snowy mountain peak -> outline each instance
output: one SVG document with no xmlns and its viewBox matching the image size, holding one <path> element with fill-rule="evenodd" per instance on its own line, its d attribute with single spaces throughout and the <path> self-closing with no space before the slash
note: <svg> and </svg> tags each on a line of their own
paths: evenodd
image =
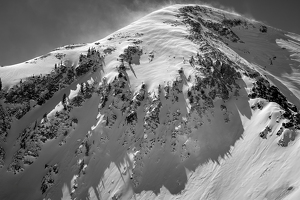
<svg viewBox="0 0 300 200">
<path fill-rule="evenodd" d="M 94 43 L 70 45 L 58 48 L 47 54 L 19 64 L 0 68 L 0 75 L 2 83 L 0 107 L 0 199 L 202 199 L 276 199 L 288 197 L 294 200 L 299 196 L 298 166 L 298 133 L 300 128 L 298 72 L 296 68 L 299 64 L 300 36 L 282 31 L 236 14 L 205 6 L 192 5 L 175 5 L 156 11 Z"/>
</svg>

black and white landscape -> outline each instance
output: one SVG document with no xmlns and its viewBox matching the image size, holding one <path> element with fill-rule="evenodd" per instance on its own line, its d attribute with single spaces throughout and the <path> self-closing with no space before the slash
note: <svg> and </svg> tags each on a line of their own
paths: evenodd
<svg viewBox="0 0 300 200">
<path fill-rule="evenodd" d="M 1 87 L 0 96 L 0 200 L 73 199 L 171 199 L 207 199 L 236 200 L 247 199 L 276 200 L 283 199 L 300 200 L 300 144 L 299 140 L 300 120 L 300 74 L 299 70 L 300 52 L 300 35 L 277 29 L 234 13 L 206 6 L 193 4 L 185 5 L 180 4 L 167 7 L 154 12 L 98 41 L 92 43 L 69 45 L 58 48 L 46 54 L 18 64 L 0 68 Z"/>
</svg>

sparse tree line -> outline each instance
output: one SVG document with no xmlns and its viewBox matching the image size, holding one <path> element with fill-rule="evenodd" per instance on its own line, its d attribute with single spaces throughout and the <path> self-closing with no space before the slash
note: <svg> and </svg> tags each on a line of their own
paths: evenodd
<svg viewBox="0 0 300 200">
<path fill-rule="evenodd" d="M 42 105 L 48 100 L 53 97 L 56 92 L 68 86 L 81 76 L 91 71 L 94 72 L 101 66 L 104 58 L 97 49 L 91 48 L 93 49 L 89 49 L 87 55 L 80 55 L 79 61 L 79 65 L 76 69 L 74 66 L 68 66 L 68 67 L 61 62 L 59 65 L 55 64 L 54 68 L 49 74 L 41 75 L 33 75 L 23 80 L 21 79 L 19 83 L 8 89 L 3 88 L 1 77 L 0 81 L 0 140 L 6 140 L 2 138 L 6 138 L 13 116 L 17 119 L 21 119 L 34 105 Z M 90 89 L 87 85 L 85 95 L 90 97 Z M 81 97 L 77 97 L 77 101 L 78 99 Z"/>
<path fill-rule="evenodd" d="M 260 98 L 265 99 L 270 102 L 274 102 L 278 104 L 285 111 L 282 116 L 284 117 L 282 118 L 288 119 L 288 122 L 282 124 L 284 128 L 296 129 L 300 130 L 300 114 L 296 106 L 289 102 L 288 101 L 286 97 L 280 92 L 278 88 L 273 85 L 272 85 L 265 79 L 259 76 L 258 76 L 253 88 L 252 89 L 251 94 L 249 94 L 250 99 L 251 98 Z"/>
<path fill-rule="evenodd" d="M 63 145 L 67 142 L 66 138 L 74 128 L 74 125 L 78 124 L 78 118 L 71 118 L 69 113 L 71 112 L 74 107 L 78 107 L 82 106 L 83 102 L 87 99 L 91 98 L 94 93 L 96 93 L 96 86 L 98 85 L 97 81 L 90 84 L 86 83 L 81 83 L 79 92 L 77 96 L 72 99 L 68 99 L 67 95 L 63 93 L 62 101 L 61 101 L 64 108 L 63 110 L 55 113 L 53 117 L 47 119 L 48 113 L 45 113 L 41 122 L 36 121 L 30 125 L 21 133 L 17 140 L 20 148 L 13 157 L 13 162 L 9 166 L 7 170 L 15 174 L 21 172 L 25 165 L 31 165 L 34 161 L 39 156 L 39 152 L 42 148 L 42 144 L 52 139 L 56 139 L 60 136 L 62 136 L 62 139 L 59 143 L 59 145 Z M 28 155 L 32 156 L 35 159 L 28 162 L 23 158 Z"/>
<path fill-rule="evenodd" d="M 202 14 L 204 13 L 210 12 L 209 8 L 204 8 L 200 6 L 186 6 L 179 9 L 180 13 L 176 16 L 179 18 L 182 18 L 182 22 L 185 24 L 189 25 L 190 29 L 190 33 L 191 33 L 187 38 L 193 41 L 202 39 L 203 35 L 214 38 L 220 41 L 224 41 L 223 40 L 220 36 L 222 36 L 233 42 L 239 42 L 243 43 L 243 42 L 231 29 L 231 27 L 240 26 L 248 27 L 248 23 L 246 21 L 239 19 L 228 19 L 224 17 L 224 18 L 221 23 L 218 23 L 208 20 L 203 19 L 205 18 L 201 18 Z M 208 32 L 209 31 L 203 32 L 203 27 L 205 27 L 211 30 L 212 32 Z M 201 16 L 196 19 L 196 20 L 190 17 L 193 16 Z M 212 33 L 214 32 L 219 34 L 217 35 Z"/>
<path fill-rule="evenodd" d="M 69 114 L 74 107 L 78 107 L 82 106 L 83 102 L 87 99 L 91 98 L 94 93 L 100 93 L 96 87 L 98 86 L 98 82 L 94 81 L 91 83 L 80 83 L 80 89 L 76 97 L 69 99 L 65 93 L 63 94 L 61 102 L 63 106 L 63 110 L 59 112 L 56 112 L 54 116 L 49 119 L 47 117 L 49 113 L 45 113 L 41 122 L 36 121 L 30 125 L 22 132 L 18 138 L 20 148 L 13 157 L 13 161 L 9 164 L 8 171 L 16 174 L 23 171 L 25 165 L 29 165 L 33 164 L 34 160 L 38 158 L 39 152 L 42 148 L 42 144 L 49 140 L 56 139 L 63 134 L 63 138 L 59 143 L 59 145 L 63 145 L 67 142 L 66 137 L 68 136 L 74 125 L 78 124 L 78 118 L 70 118 Z M 62 70 L 59 67 L 55 66 L 56 71 L 61 71 L 67 72 L 67 68 L 63 66 Z M 29 161 L 24 158 L 29 155 L 35 158 Z M 43 187 L 42 190 L 48 189 Z"/>
</svg>

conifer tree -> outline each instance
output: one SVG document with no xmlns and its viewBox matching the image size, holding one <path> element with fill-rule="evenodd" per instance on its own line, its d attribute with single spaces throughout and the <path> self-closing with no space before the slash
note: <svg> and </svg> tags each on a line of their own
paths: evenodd
<svg viewBox="0 0 300 200">
<path fill-rule="evenodd" d="M 66 102 L 66 94 L 64 93 L 62 101 L 62 104 L 65 104 Z"/>
<path fill-rule="evenodd" d="M 84 94 L 84 84 L 82 82 L 80 85 L 80 90 L 81 94 Z"/>
<path fill-rule="evenodd" d="M 43 116 L 43 118 L 46 118 L 47 117 L 47 113 L 46 112 Z"/>
</svg>

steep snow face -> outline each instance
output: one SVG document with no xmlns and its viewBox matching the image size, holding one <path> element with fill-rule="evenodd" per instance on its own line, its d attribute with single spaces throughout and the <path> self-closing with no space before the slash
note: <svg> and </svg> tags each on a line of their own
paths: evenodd
<svg viewBox="0 0 300 200">
<path fill-rule="evenodd" d="M 175 5 L 154 12 L 101 40 L 88 44 L 70 45 L 56 49 L 48 54 L 16 65 L 0 68 L 0 75 L 4 88 L 0 94 L 0 199 L 229 199 L 299 199 L 299 145 L 298 136 L 300 120 L 296 63 L 300 36 L 280 31 L 243 17 L 213 8 L 195 5 Z"/>
<path fill-rule="evenodd" d="M 299 74 L 298 70 L 300 61 L 299 56 L 300 50 L 299 35 L 293 34 L 264 25 L 258 22 L 253 21 L 245 27 L 237 26 L 232 27 L 232 29 L 239 37 L 244 42 L 240 43 L 233 43 L 229 42 L 227 45 L 253 65 L 255 65 L 257 70 L 268 77 L 273 83 L 277 85 L 282 91 L 288 99 L 299 107 L 300 105 L 296 102 L 300 97 L 299 88 L 300 90 Z"/>
</svg>

